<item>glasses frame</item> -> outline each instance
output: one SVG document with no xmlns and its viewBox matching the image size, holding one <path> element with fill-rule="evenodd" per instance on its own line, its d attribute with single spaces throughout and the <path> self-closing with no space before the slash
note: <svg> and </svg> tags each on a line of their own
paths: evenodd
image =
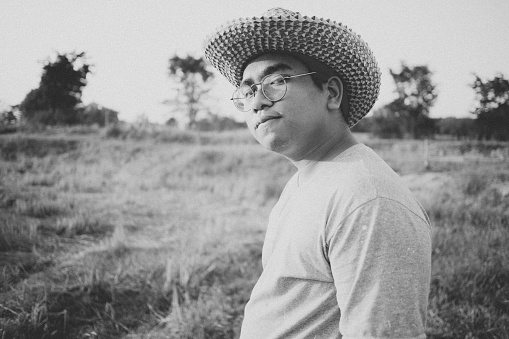
<svg viewBox="0 0 509 339">
<path fill-rule="evenodd" d="M 235 94 L 240 90 L 240 86 L 234 91 L 231 100 L 233 101 L 234 105 L 239 111 L 244 112 L 249 112 L 252 108 L 252 104 L 249 109 L 244 109 L 246 110 L 241 109 L 235 104 L 235 100 L 246 100 L 246 102 L 252 102 L 257 94 L 258 90 L 259 92 L 258 85 L 262 93 L 266 99 L 272 102 L 277 102 L 283 99 L 286 94 L 288 89 L 287 84 L 287 80 L 293 78 L 300 77 L 308 75 L 316 74 L 318 72 L 309 72 L 293 75 L 284 75 L 276 73 L 270 74 L 263 77 L 259 83 L 248 85 L 253 92 L 253 97 L 249 99 L 247 98 L 234 98 Z M 284 80 L 285 86 L 285 90 L 283 95 L 279 99 L 275 100 L 270 99 L 265 93 L 264 89 L 262 85 L 265 80 L 272 76 L 280 76 Z"/>
</svg>

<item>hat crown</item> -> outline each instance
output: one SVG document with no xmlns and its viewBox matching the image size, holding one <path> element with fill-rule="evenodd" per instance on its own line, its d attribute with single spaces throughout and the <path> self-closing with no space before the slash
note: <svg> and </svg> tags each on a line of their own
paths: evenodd
<svg viewBox="0 0 509 339">
<path fill-rule="evenodd" d="M 275 7 L 277 8 L 272 8 L 268 10 L 262 14 L 262 17 L 275 17 L 284 16 L 286 17 L 291 16 L 295 16 L 299 14 L 289 10 L 279 7 Z"/>
</svg>

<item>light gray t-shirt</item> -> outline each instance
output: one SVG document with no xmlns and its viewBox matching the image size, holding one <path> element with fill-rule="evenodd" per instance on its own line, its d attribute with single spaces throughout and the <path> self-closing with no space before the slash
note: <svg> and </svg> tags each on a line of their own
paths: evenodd
<svg viewBox="0 0 509 339">
<path fill-rule="evenodd" d="M 331 160 L 315 163 L 311 176 L 304 182 L 299 182 L 299 173 L 290 179 L 270 216 L 262 256 L 263 272 L 254 288 L 246 308 L 241 333 L 241 339 L 311 338 L 425 338 L 424 329 L 429 290 L 431 265 L 431 231 L 428 217 L 420 205 L 389 166 L 369 148 L 358 143 Z"/>
</svg>

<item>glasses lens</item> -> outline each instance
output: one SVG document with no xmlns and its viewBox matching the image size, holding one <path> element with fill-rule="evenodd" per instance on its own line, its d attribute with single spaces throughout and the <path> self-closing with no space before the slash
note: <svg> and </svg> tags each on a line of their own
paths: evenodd
<svg viewBox="0 0 509 339">
<path fill-rule="evenodd" d="M 238 110 L 245 112 L 249 110 L 250 110 L 250 102 L 254 95 L 253 91 L 250 87 L 245 85 L 246 86 L 242 86 L 236 90 L 233 94 L 233 98 L 232 99 L 235 106 Z"/>
<path fill-rule="evenodd" d="M 267 98 L 272 101 L 278 101 L 282 99 L 286 93 L 287 89 L 286 82 L 282 75 L 276 74 L 274 75 L 270 75 L 265 78 L 262 83 L 262 91 Z"/>
</svg>

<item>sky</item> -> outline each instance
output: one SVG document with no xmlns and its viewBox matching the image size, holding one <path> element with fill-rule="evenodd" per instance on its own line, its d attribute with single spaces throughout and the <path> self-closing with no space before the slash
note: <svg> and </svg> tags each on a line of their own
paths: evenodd
<svg viewBox="0 0 509 339">
<path fill-rule="evenodd" d="M 55 57 L 56 53 L 80 52 L 85 51 L 89 61 L 94 66 L 81 100 L 86 104 L 93 102 L 118 111 L 120 120 L 133 121 L 144 115 L 152 122 L 165 122 L 170 116 L 171 109 L 162 102 L 171 96 L 172 82 L 167 75 L 168 61 L 175 53 L 182 57 L 191 54 L 197 57 L 203 56 L 203 39 L 219 26 L 233 19 L 258 16 L 270 8 L 281 7 L 309 16 L 316 16 L 342 22 L 363 38 L 372 49 L 382 72 L 382 84 L 376 108 L 393 101 L 395 86 L 388 69 L 400 70 L 402 60 L 410 66 L 427 65 L 433 73 L 433 80 L 437 85 L 438 98 L 430 113 L 430 117 L 469 117 L 475 101 L 474 91 L 468 86 L 474 81 L 474 73 L 487 80 L 501 73 L 509 78 L 509 0 L 430 0 L 426 1 L 306 0 L 269 0 L 247 1 L 216 0 L 206 1 L 184 0 L 116 0 L 89 0 L 85 1 L 65 0 L 0 0 L 0 103 L 12 105 L 20 103 L 29 91 L 38 87 L 44 61 Z M 234 88 L 217 72 L 212 92 L 211 111 L 229 116 L 240 116 L 229 100 Z"/>
</svg>

